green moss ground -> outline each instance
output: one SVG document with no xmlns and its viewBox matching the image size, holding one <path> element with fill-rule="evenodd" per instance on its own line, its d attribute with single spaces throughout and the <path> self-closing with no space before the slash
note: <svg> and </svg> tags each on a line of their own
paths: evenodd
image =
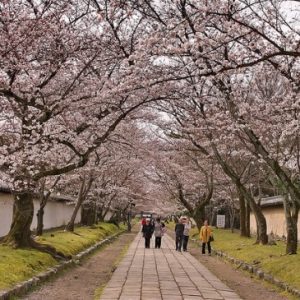
<svg viewBox="0 0 300 300">
<path fill-rule="evenodd" d="M 37 251 L 33 250 L 21 249 L 13 249 L 10 247 L 4 246 L 0 246 L 0 290 L 6 289 L 19 282 L 27 279 L 51 266 L 55 265 L 57 263 L 50 255 Z"/>
<path fill-rule="evenodd" d="M 5 290 L 20 282 L 24 281 L 54 265 L 58 262 L 47 254 L 31 249 L 12 249 L 11 247 L 0 245 L 0 290 Z M 107 236 L 116 233 L 125 228 L 121 227 L 118 229 L 115 225 L 107 223 L 101 223 L 91 227 L 76 227 L 74 233 L 66 232 L 60 230 L 47 232 L 44 236 L 37 238 L 40 242 L 54 246 L 57 250 L 62 252 L 67 255 L 73 255 L 93 244 L 97 241 L 103 239 Z"/>
<path fill-rule="evenodd" d="M 229 230 L 219 229 L 213 229 L 214 236 L 215 240 L 212 244 L 214 249 L 225 252 L 232 257 L 242 260 L 251 264 L 257 263 L 255 264 L 266 272 L 272 274 L 274 277 L 287 283 L 300 290 L 300 247 L 297 255 L 285 255 L 285 243 L 280 241 L 276 242 L 278 244 L 273 246 L 266 245 L 266 246 L 254 244 L 255 240 L 254 238 L 246 238 L 240 237 L 238 232 L 233 233 Z M 197 241 L 199 240 L 199 233 L 197 228 L 193 228 L 191 234 L 191 238 Z M 171 223 L 167 225 L 172 231 L 174 227 L 174 224 Z"/>
<path fill-rule="evenodd" d="M 73 255 L 93 244 L 97 241 L 105 238 L 106 236 L 117 232 L 117 228 L 115 225 L 108 223 L 101 223 L 91 227 L 76 227 L 74 233 L 68 232 L 62 230 L 54 232 L 48 232 L 38 239 L 40 242 L 54 246 L 57 250 L 62 252 L 66 255 Z"/>
<path fill-rule="evenodd" d="M 300 255 L 285 255 L 285 242 L 277 241 L 277 245 L 268 246 L 258 245 L 254 245 L 255 239 L 253 238 L 241 238 L 238 233 L 232 233 L 230 231 L 219 229 L 214 230 L 215 241 L 213 242 L 213 246 L 216 250 L 220 250 L 225 252 L 231 256 L 242 260 L 252 264 L 259 261 L 258 266 L 262 269 L 279 279 L 299 289 L 300 289 Z"/>
</svg>

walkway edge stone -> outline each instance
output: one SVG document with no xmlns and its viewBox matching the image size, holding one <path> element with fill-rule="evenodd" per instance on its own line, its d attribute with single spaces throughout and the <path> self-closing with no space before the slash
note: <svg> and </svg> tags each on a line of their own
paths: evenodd
<svg viewBox="0 0 300 300">
<path fill-rule="evenodd" d="M 70 266 L 74 266 L 80 262 L 80 260 L 84 258 L 99 248 L 109 242 L 123 233 L 127 230 L 123 230 L 117 233 L 97 242 L 93 245 L 79 253 L 75 255 L 71 260 L 63 261 L 41 273 L 40 273 L 33 277 L 25 281 L 16 284 L 12 289 L 0 291 L 0 300 L 8 300 L 16 296 L 21 296 L 25 294 L 33 288 L 42 283 L 48 280 L 61 272 Z"/>
<path fill-rule="evenodd" d="M 252 274 L 255 274 L 257 278 L 258 278 L 274 285 L 282 290 L 287 291 L 293 295 L 296 296 L 300 297 L 300 290 L 297 289 L 278 279 L 273 277 L 274 276 L 270 274 L 265 272 L 261 269 L 257 268 L 257 266 L 249 264 L 244 261 L 235 258 L 230 256 L 226 253 L 225 252 L 212 249 L 212 252 L 216 255 L 220 257 L 221 259 L 229 261 L 232 264 L 238 265 L 238 268 L 240 268 Z"/>
</svg>

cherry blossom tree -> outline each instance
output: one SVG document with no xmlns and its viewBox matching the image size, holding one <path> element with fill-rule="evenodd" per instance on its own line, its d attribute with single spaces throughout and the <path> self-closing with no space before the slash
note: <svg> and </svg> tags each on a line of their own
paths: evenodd
<svg viewBox="0 0 300 300">
<path fill-rule="evenodd" d="M 195 187 L 196 160 L 200 166 L 217 164 L 236 187 L 241 204 L 245 198 L 259 223 L 258 237 L 263 244 L 267 242 L 265 219 L 251 192 L 252 187 L 245 176 L 253 162 L 257 171 L 260 167 L 271 172 L 285 196 L 284 204 L 288 231 L 287 253 L 296 253 L 297 243 L 296 227 L 300 201 L 299 168 L 299 74 L 300 40 L 299 25 L 293 18 L 293 13 L 287 14 L 286 3 L 291 2 L 295 8 L 300 7 L 297 1 L 203 0 L 152 1 L 96 0 L 78 3 L 65 0 L 49 2 L 10 0 L 0 3 L 0 53 L 1 57 L 0 86 L 0 156 L 1 171 L 15 195 L 14 217 L 11 229 L 4 241 L 15 246 L 37 246 L 30 236 L 30 226 L 33 215 L 32 194 L 38 190 L 39 181 L 49 176 L 58 176 L 84 167 L 93 168 L 92 157 L 113 135 L 125 121 L 153 118 L 153 109 L 163 112 L 162 119 L 168 115 L 171 130 L 167 139 L 180 137 L 202 156 L 199 164 L 199 155 L 188 157 L 184 149 L 186 162 L 173 162 L 174 173 L 167 176 L 182 184 L 184 193 L 190 188 L 193 194 L 197 194 Z M 204 168 L 202 184 L 211 182 L 208 170 Z M 176 170 L 186 167 L 189 180 Z"/>
<path fill-rule="evenodd" d="M 264 65 L 264 74 L 257 72 L 251 74 L 251 79 L 249 83 L 242 86 L 235 87 L 235 81 L 231 79 L 227 84 L 227 88 L 222 92 L 226 94 L 227 109 L 232 119 L 240 138 L 249 151 L 260 161 L 262 160 L 272 171 L 281 185 L 281 193 L 285 195 L 284 204 L 288 234 L 287 253 L 296 253 L 297 245 L 297 222 L 299 207 L 297 195 L 299 188 L 298 186 L 299 178 L 297 174 L 297 142 L 299 134 L 299 127 L 296 120 L 300 110 L 294 104 L 294 95 L 292 85 L 282 75 Z M 272 73 L 274 80 L 266 80 Z M 287 107 L 293 107 L 291 110 Z M 289 146 L 290 142 L 293 146 Z"/>
<path fill-rule="evenodd" d="M 91 154 L 106 141 L 111 134 L 124 119 L 143 104 L 164 97 L 162 93 L 152 93 L 137 79 L 145 63 L 136 59 L 133 64 L 129 57 L 134 54 L 136 41 L 141 38 L 140 33 L 141 20 L 137 20 L 135 16 L 129 16 L 125 26 L 122 22 L 124 15 L 114 10 L 113 3 L 105 9 L 107 15 L 104 19 L 98 18 L 94 7 L 88 4 L 80 5 L 66 1 L 40 3 L 36 1 L 6 1 L 1 6 L 1 73 L 0 77 L 1 133 L 5 137 L 1 146 L 1 169 L 6 175 L 6 179 L 15 195 L 15 208 L 12 226 L 4 242 L 16 246 L 39 246 L 30 238 L 30 226 L 33 216 L 32 193 L 37 189 L 38 181 L 44 177 L 60 175 L 85 166 Z M 123 51 L 120 55 L 120 49 L 131 48 L 131 52 Z"/>
<path fill-rule="evenodd" d="M 210 129 L 209 139 L 213 152 L 226 174 L 231 177 L 256 211 L 264 233 L 262 242 L 266 244 L 265 223 L 263 216 L 258 211 L 254 199 L 241 183 L 239 177 L 229 165 L 224 163 L 219 148 L 224 142 L 225 136 L 236 135 L 251 154 L 263 160 L 273 171 L 298 206 L 299 202 L 299 195 L 298 184 L 292 180 L 282 163 L 272 156 L 272 150 L 265 145 L 255 127 L 251 127 L 246 116 L 241 117 L 247 101 L 244 92 L 250 85 L 244 82 L 253 77 L 253 73 L 267 74 L 271 75 L 278 73 L 289 81 L 290 91 L 285 97 L 285 101 L 281 101 L 281 115 L 285 120 L 289 133 L 292 128 L 294 133 L 297 116 L 297 96 L 299 92 L 299 31 L 296 23 L 284 12 L 284 1 L 258 1 L 254 2 L 250 1 L 209 1 L 179 1 L 175 3 L 168 2 L 167 9 L 161 9 L 158 5 L 149 7 L 148 3 L 143 6 L 144 11 L 149 14 L 158 25 L 158 31 L 152 35 L 156 42 L 160 41 L 160 47 L 156 54 L 166 57 L 168 62 L 165 80 L 185 81 L 190 85 L 194 85 L 194 89 L 188 89 L 188 84 L 178 84 L 178 93 L 183 97 L 187 97 L 191 100 L 202 98 L 198 103 L 198 108 L 202 115 L 207 114 L 207 105 L 215 105 L 214 113 L 216 118 L 208 120 L 207 124 L 197 124 L 197 120 L 193 119 L 197 127 Z M 215 128 L 215 123 L 220 123 L 220 119 L 224 127 L 220 130 L 221 138 L 217 140 L 216 135 L 211 135 L 211 128 Z M 292 119 L 285 114 L 286 107 L 296 108 L 296 113 Z M 183 111 L 183 105 L 176 103 L 178 114 L 181 118 L 188 118 Z M 254 151 L 250 151 L 245 143 L 245 135 Z M 251 116 L 255 116 L 254 109 L 262 106 L 250 106 Z M 260 96 L 260 103 L 264 106 L 267 99 L 262 100 Z M 235 93 L 237 102 L 230 100 Z M 286 210 L 290 202 L 285 201 Z M 235 151 L 242 149 L 240 144 Z M 170 73 L 171 61 L 173 69 Z M 295 241 L 294 233 L 291 240 Z M 200 84 L 206 79 L 206 84 Z M 290 228 L 293 222 L 288 222 Z"/>
<path fill-rule="evenodd" d="M 204 221 L 204 208 L 211 200 L 213 193 L 213 178 L 212 174 L 213 168 L 209 161 L 201 160 L 199 153 L 195 154 L 184 140 L 175 139 L 170 137 L 167 132 L 163 133 L 161 130 L 157 130 L 157 136 L 148 133 L 148 140 L 144 146 L 149 162 L 146 168 L 146 175 L 150 181 L 155 185 L 162 185 L 162 188 L 169 194 L 168 198 L 175 204 L 179 205 L 187 209 L 196 222 L 199 229 Z M 161 203 L 167 199 L 161 199 Z"/>
</svg>

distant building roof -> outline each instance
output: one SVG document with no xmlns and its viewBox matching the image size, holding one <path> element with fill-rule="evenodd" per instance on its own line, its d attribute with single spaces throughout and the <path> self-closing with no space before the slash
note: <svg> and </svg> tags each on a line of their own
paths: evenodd
<svg viewBox="0 0 300 300">
<path fill-rule="evenodd" d="M 3 193 L 10 193 L 10 189 L 0 186 L 0 192 Z"/>
<path fill-rule="evenodd" d="M 277 206 L 282 206 L 283 204 L 283 196 L 279 195 L 279 196 L 268 197 L 264 198 L 261 199 L 261 203 L 260 203 L 262 207 Z"/>
<path fill-rule="evenodd" d="M 68 195 L 56 194 L 51 194 L 50 199 L 57 201 L 70 202 L 75 202 L 76 200 L 77 199 L 73 197 Z"/>
<path fill-rule="evenodd" d="M 5 176 L 0 170 L 0 192 L 5 193 L 9 193 L 10 191 L 10 187 L 6 180 L 5 181 Z"/>
<path fill-rule="evenodd" d="M 77 199 L 73 197 L 68 195 L 58 194 L 52 193 L 49 200 L 55 201 L 66 202 L 75 202 L 76 200 Z M 8 186 L 2 185 L 0 183 L 0 193 L 2 193 L 11 194 L 11 190 Z"/>
<path fill-rule="evenodd" d="M 4 185 L 0 184 L 0 192 L 5 193 L 11 193 L 11 191 L 9 187 Z"/>
</svg>

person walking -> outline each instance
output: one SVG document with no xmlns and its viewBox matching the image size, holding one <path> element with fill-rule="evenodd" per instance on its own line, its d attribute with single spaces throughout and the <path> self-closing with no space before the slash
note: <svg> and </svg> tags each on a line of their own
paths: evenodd
<svg viewBox="0 0 300 300">
<path fill-rule="evenodd" d="M 183 238 L 184 226 L 183 222 L 183 218 L 181 217 L 175 227 L 175 232 L 176 238 L 175 243 L 176 241 L 176 251 L 182 252 L 181 251 Z"/>
<path fill-rule="evenodd" d="M 210 243 L 213 235 L 212 234 L 212 229 L 208 224 L 208 220 L 205 220 L 203 225 L 200 230 L 200 239 L 202 243 L 202 254 L 206 254 L 205 253 L 206 244 L 208 249 L 208 254 L 211 255 L 211 247 Z"/>
<path fill-rule="evenodd" d="M 187 248 L 189 237 L 189 232 L 191 228 L 191 223 L 189 218 L 187 217 L 184 222 L 184 226 L 183 239 L 183 251 L 187 252 Z"/>
<path fill-rule="evenodd" d="M 155 244 L 155 248 L 161 248 L 161 241 L 163 234 L 164 230 L 163 223 L 162 224 L 160 218 L 156 218 L 156 222 L 154 224 L 154 228 Z"/>
<path fill-rule="evenodd" d="M 142 230 L 143 236 L 145 239 L 145 248 L 150 248 L 150 242 L 154 229 L 151 223 L 150 224 L 150 219 L 147 218 L 146 220 L 146 224 L 144 226 L 143 224 Z"/>
</svg>

